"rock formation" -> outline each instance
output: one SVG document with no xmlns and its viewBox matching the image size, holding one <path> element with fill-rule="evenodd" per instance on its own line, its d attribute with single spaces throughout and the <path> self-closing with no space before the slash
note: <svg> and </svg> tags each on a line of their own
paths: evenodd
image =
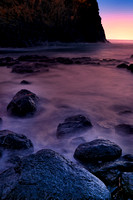
<svg viewBox="0 0 133 200">
<path fill-rule="evenodd" d="M 0 195 L 1 199 L 6 200 L 23 200 L 21 199 L 34 200 L 36 199 L 39 200 L 53 199 L 58 200 L 56 199 L 65 200 L 63 199 L 72 200 L 70 199 L 77 200 L 82 200 L 97 199 L 102 200 L 110 199 L 110 194 L 105 185 L 97 178 L 89 172 L 87 170 L 83 169 L 79 166 L 74 164 L 63 157 L 57 153 L 51 150 L 45 150 L 40 151 L 35 154 L 30 155 L 21 159 L 15 167 L 10 168 L 4 172 L 0 174 Z"/>
<path fill-rule="evenodd" d="M 24 1 L 20 0 L 8 0 L 6 1 L 2 0 L 0 3 L 0 46 L 26 46 L 35 44 L 39 42 L 46 41 L 76 42 L 89 42 L 106 41 L 104 31 L 101 23 L 101 19 L 99 15 L 99 11 L 98 4 L 96 0 L 28 0 Z"/>
</svg>

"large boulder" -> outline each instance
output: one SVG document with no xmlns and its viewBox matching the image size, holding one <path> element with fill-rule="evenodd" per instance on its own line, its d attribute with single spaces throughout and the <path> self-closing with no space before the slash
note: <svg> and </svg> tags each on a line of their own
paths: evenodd
<svg viewBox="0 0 133 200">
<path fill-rule="evenodd" d="M 90 142 L 84 143 L 79 145 L 75 151 L 74 156 L 74 158 L 80 161 L 85 163 L 100 162 L 105 162 L 114 160 L 120 157 L 122 153 L 122 149 L 119 146 L 112 142 L 108 140 L 101 139 L 97 139 Z"/>
<path fill-rule="evenodd" d="M 70 136 L 74 136 L 72 135 L 77 134 L 85 131 L 93 127 L 92 126 L 92 125 L 89 119 L 82 115 L 74 115 L 76 116 L 72 116 L 65 119 L 64 122 L 58 125 L 56 134 L 58 138 Z"/>
<path fill-rule="evenodd" d="M 1 38 L 0 42 L 0 46 L 23 46 L 32 45 L 42 41 L 50 41 L 73 42 L 91 42 L 106 41 L 104 31 L 101 23 L 101 19 L 99 15 L 99 10 L 97 0 L 51 0 L 38 0 L 30 1 L 12 0 L 5 1 L 1 0 L 0 3 L 0 34 Z"/>
<path fill-rule="evenodd" d="M 8 170 L 0 174 L 0 196 L 2 200 L 10 200 L 15 199 L 19 200 L 22 199 L 31 200 L 58 199 L 62 200 L 66 199 L 69 200 L 74 199 L 72 200 L 95 199 L 104 199 L 102 200 L 110 199 L 110 194 L 105 185 L 97 178 L 86 170 L 78 166 L 67 160 L 61 156 L 57 153 L 51 150 L 41 150 L 35 154 L 22 158 L 20 163 L 15 167 Z"/>
<path fill-rule="evenodd" d="M 8 151 L 12 152 L 18 154 L 16 155 L 23 154 L 32 153 L 34 150 L 33 145 L 30 139 L 29 139 L 24 135 L 15 133 L 11 131 L 7 130 L 3 130 L 1 131 L 0 132 L 0 150 L 5 151 L 5 150 Z"/>
<path fill-rule="evenodd" d="M 37 105 L 39 98 L 36 96 L 37 95 L 27 90 L 23 89 L 17 93 L 13 98 L 12 100 L 7 107 L 7 111 L 12 115 L 18 116 L 21 117 L 28 115 L 30 115 L 34 114 L 37 109 Z"/>
</svg>

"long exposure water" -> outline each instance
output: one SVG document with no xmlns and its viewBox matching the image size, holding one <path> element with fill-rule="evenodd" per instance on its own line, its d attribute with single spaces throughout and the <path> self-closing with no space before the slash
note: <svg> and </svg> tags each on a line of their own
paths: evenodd
<svg viewBox="0 0 133 200">
<path fill-rule="evenodd" d="M 56 43 L 50 44 L 45 44 L 45 46 L 25 49 L 14 49 L 10 48 L 0 49 L 0 57 L 10 56 L 15 57 L 26 54 L 45 55 L 51 57 L 55 57 L 59 56 L 66 57 L 89 57 L 98 59 L 100 64 L 98 65 L 65 65 L 61 64 L 54 67 L 48 72 L 26 75 L 28 74 L 19 74 L 11 73 L 11 68 L 1 67 L 0 70 L 0 117 L 4 120 L 0 128 L 1 130 L 8 129 L 12 131 L 26 135 L 32 140 L 36 151 L 45 148 L 50 148 L 62 154 L 66 157 L 72 160 L 74 151 L 79 144 L 85 142 L 98 138 L 105 138 L 115 142 L 123 148 L 123 154 L 129 153 L 133 153 L 133 149 L 132 145 L 133 139 L 133 134 L 127 134 L 121 135 L 116 133 L 114 127 L 119 124 L 133 124 L 133 74 L 125 69 L 120 69 L 116 68 L 117 64 L 121 62 L 126 62 L 133 63 L 133 58 L 130 57 L 133 53 L 133 43 L 129 42 L 122 43 L 113 41 L 113 43 L 99 44 L 65 44 Z M 13 96 L 21 89 L 27 89 L 37 94 L 40 98 L 40 109 L 32 118 L 15 118 L 8 115 L 6 109 Z M 68 138 L 56 139 L 56 130 L 59 123 L 63 122 L 66 117 L 71 116 L 77 114 L 82 114 L 89 117 L 94 127 L 87 132 L 71 136 Z M 31 85 L 22 85 L 19 83 L 23 80 L 31 81 Z M 128 110 L 131 112 L 124 112 Z"/>
</svg>

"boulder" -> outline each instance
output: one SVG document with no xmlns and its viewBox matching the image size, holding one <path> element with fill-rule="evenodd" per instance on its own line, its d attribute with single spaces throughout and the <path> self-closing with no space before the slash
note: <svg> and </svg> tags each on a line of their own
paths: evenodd
<svg viewBox="0 0 133 200">
<path fill-rule="evenodd" d="M 19 200 L 23 199 L 30 200 L 58 199 L 62 200 L 66 199 L 69 200 L 74 199 L 72 200 L 95 199 L 102 200 L 110 199 L 110 194 L 103 182 L 90 173 L 86 170 L 77 165 L 76 165 L 69 161 L 64 158 L 57 153 L 51 150 L 45 150 L 40 151 L 35 154 L 22 158 L 20 163 L 13 168 L 8 169 L 8 170 L 0 174 L 0 196 L 2 200 L 8 200 L 15 199 Z"/>
<path fill-rule="evenodd" d="M 6 150 L 14 153 L 18 155 L 21 154 L 23 154 L 32 153 L 34 150 L 32 142 L 24 135 L 15 133 L 11 131 L 7 130 L 3 130 L 1 131 L 0 132 L 0 150 L 2 150 L 2 152 Z"/>
<path fill-rule="evenodd" d="M 126 160 L 127 161 L 133 161 L 133 155 L 131 154 L 127 154 L 123 156 L 122 159 Z"/>
<path fill-rule="evenodd" d="M 70 64 L 73 64 L 73 60 L 71 58 L 57 57 L 56 60 L 56 62 L 63 64 L 68 64 L 66 65 Z"/>
<path fill-rule="evenodd" d="M 125 135 L 129 135 L 133 134 L 133 125 L 125 124 L 120 124 L 116 126 L 115 127 L 115 132 L 118 134 L 127 136 Z"/>
<path fill-rule="evenodd" d="M 131 71 L 132 73 L 133 71 L 133 64 L 130 64 L 127 69 Z"/>
<path fill-rule="evenodd" d="M 126 68 L 127 70 L 128 66 L 128 65 L 124 63 L 122 63 L 118 65 L 117 64 L 117 68 Z"/>
<path fill-rule="evenodd" d="M 39 98 L 36 96 L 37 95 L 25 89 L 23 89 L 17 93 L 13 98 L 12 100 L 7 107 L 7 110 L 9 114 L 16 116 L 23 117 L 29 115 L 33 115 L 37 109 L 37 105 Z"/>
<path fill-rule="evenodd" d="M 22 84 L 26 85 L 31 84 L 31 82 L 24 80 L 23 80 L 19 83 Z"/>
<path fill-rule="evenodd" d="M 124 199 L 132 200 L 133 198 L 133 172 L 124 172 L 122 175 L 122 187 L 124 191 L 125 195 L 126 198 Z"/>
<path fill-rule="evenodd" d="M 108 140 L 101 139 L 97 139 L 90 142 L 84 143 L 79 145 L 75 151 L 74 156 L 74 158 L 82 162 L 86 163 L 105 162 L 114 160 L 120 157 L 122 153 L 122 149 L 116 144 Z"/>
<path fill-rule="evenodd" d="M 77 134 L 85 131 L 93 127 L 92 126 L 92 125 L 89 119 L 88 120 L 85 116 L 81 115 L 74 115 L 76 116 L 72 116 L 65 119 L 64 122 L 58 125 L 56 134 L 58 138 L 60 138 L 64 136 L 74 136 L 72 135 Z"/>
<path fill-rule="evenodd" d="M 0 116 L 0 126 L 2 123 L 2 118 Z"/>
</svg>

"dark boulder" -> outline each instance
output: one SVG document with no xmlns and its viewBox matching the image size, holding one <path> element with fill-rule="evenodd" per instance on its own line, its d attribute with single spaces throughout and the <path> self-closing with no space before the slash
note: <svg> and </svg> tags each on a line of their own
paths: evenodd
<svg viewBox="0 0 133 200">
<path fill-rule="evenodd" d="M 122 153 L 122 149 L 119 146 L 112 142 L 108 140 L 101 139 L 97 139 L 90 142 L 84 143 L 78 146 L 74 154 L 74 158 L 82 162 L 86 163 L 101 162 L 105 162 L 114 160 L 120 157 Z"/>
<path fill-rule="evenodd" d="M 122 188 L 124 192 L 126 198 L 124 199 L 133 199 L 133 172 L 124 172 L 122 175 Z"/>
<path fill-rule="evenodd" d="M 127 136 L 126 135 L 128 134 L 129 135 L 133 134 L 133 125 L 125 124 L 120 124 L 116 126 L 115 127 L 115 132 L 118 134 Z"/>
<path fill-rule="evenodd" d="M 132 161 L 133 163 L 133 155 L 131 154 L 127 154 L 125 155 L 121 158 L 127 161 Z"/>
<path fill-rule="evenodd" d="M 23 154 L 32 153 L 34 150 L 32 142 L 24 135 L 15 133 L 11 131 L 7 130 L 2 130 L 4 131 L 0 131 L 0 148 L 3 152 L 4 151 L 6 150 L 18 154 L 16 155 Z"/>
<path fill-rule="evenodd" d="M 2 123 L 2 118 L 0 116 L 0 126 Z"/>
<path fill-rule="evenodd" d="M 130 64 L 127 69 L 131 71 L 132 73 L 133 71 L 133 64 Z"/>
<path fill-rule="evenodd" d="M 12 100 L 7 107 L 7 109 L 8 113 L 9 113 L 16 116 L 22 117 L 27 115 L 31 115 L 34 114 L 37 109 L 37 105 L 39 98 L 33 93 L 27 90 L 23 89 L 24 90 L 19 91 L 13 98 Z"/>
<path fill-rule="evenodd" d="M 127 69 L 128 67 L 128 65 L 124 63 L 122 63 L 118 65 L 117 68 L 123 68 Z"/>
<path fill-rule="evenodd" d="M 26 85 L 31 84 L 29 81 L 23 80 L 19 83 L 22 84 Z"/>
<path fill-rule="evenodd" d="M 70 136 L 72 135 L 73 137 L 73 134 L 77 134 L 85 131 L 93 127 L 92 126 L 92 125 L 89 119 L 88 120 L 85 116 L 81 115 L 74 115 L 76 116 L 72 116 L 65 119 L 64 122 L 58 125 L 56 134 L 58 138 L 65 136 Z"/>
<path fill-rule="evenodd" d="M 58 62 L 62 64 L 68 64 L 66 65 L 70 64 L 73 64 L 73 60 L 69 58 L 58 57 L 57 59 L 56 57 L 56 62 Z"/>
<path fill-rule="evenodd" d="M 51 150 L 41 150 L 35 154 L 22 158 L 20 163 L 15 167 L 8 170 L 0 174 L 0 195 L 1 199 L 6 200 L 16 199 L 18 200 L 23 199 L 32 200 L 39 199 L 37 200 L 52 199 L 58 199 L 63 200 L 65 199 L 70 200 L 97 199 L 102 200 L 110 199 L 110 194 L 106 187 L 100 180 L 90 173 L 84 169 L 79 166 L 74 164 L 66 159 L 55 152 Z"/>
</svg>

